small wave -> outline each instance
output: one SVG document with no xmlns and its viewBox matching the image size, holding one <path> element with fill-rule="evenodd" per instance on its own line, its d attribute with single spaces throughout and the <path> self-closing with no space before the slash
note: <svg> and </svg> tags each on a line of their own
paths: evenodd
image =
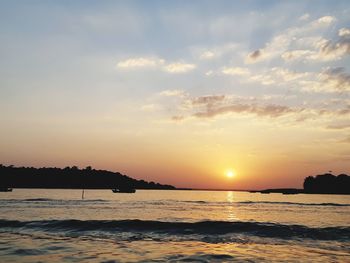
<svg viewBox="0 0 350 263">
<path fill-rule="evenodd" d="M 350 205 L 350 204 L 329 203 L 310 203 L 290 202 L 268 201 L 249 201 L 229 202 L 221 202 L 201 201 L 181 201 L 179 202 L 198 204 L 218 205 L 224 205 L 231 204 L 229 205 L 241 204 L 246 205 L 265 204 L 269 204 L 274 205 L 272 204 L 281 205 L 285 205 L 304 206 L 332 206 L 345 207 L 349 207 Z"/>
<path fill-rule="evenodd" d="M 261 237 L 282 238 L 306 238 L 324 240 L 350 240 L 350 227 L 336 227 L 314 228 L 298 225 L 287 225 L 271 223 L 247 222 L 208 221 L 203 221 L 191 223 L 189 222 L 171 222 L 155 221 L 133 220 L 59 220 L 26 221 L 6 220 L 0 220 L 0 228 L 12 228 L 30 229 L 48 231 L 57 231 L 62 232 L 66 231 L 81 232 L 90 231 L 115 232 L 148 232 L 172 235 L 209 235 L 244 234 L 252 235 Z"/>
<path fill-rule="evenodd" d="M 268 201 L 241 201 L 243 202 L 238 202 L 236 203 L 243 204 L 271 204 L 288 205 L 307 206 L 342 206 L 347 207 L 345 206 L 350 206 L 350 204 L 329 203 L 308 203 L 290 202 L 286 202 Z"/>
<path fill-rule="evenodd" d="M 0 202 L 9 203 L 14 203 L 29 202 L 38 203 L 36 202 L 41 202 L 46 203 L 44 202 L 59 203 L 104 203 L 109 202 L 108 200 L 98 199 L 87 199 L 83 200 L 79 199 L 74 200 L 74 199 L 67 200 L 63 199 L 59 199 L 41 198 L 31 198 L 29 199 L 1 199 Z"/>
</svg>

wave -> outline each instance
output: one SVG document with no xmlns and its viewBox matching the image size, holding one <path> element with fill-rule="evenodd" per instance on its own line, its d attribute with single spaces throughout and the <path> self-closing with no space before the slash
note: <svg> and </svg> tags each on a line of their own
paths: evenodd
<svg viewBox="0 0 350 263">
<path fill-rule="evenodd" d="M 169 205 L 169 203 L 189 203 L 205 205 L 250 205 L 261 204 L 282 205 L 305 206 L 325 206 L 346 207 L 350 207 L 350 204 L 330 203 L 308 203 L 292 202 L 270 201 L 250 201 L 228 202 L 217 202 L 198 200 L 193 201 L 193 200 L 180 201 L 176 200 L 163 200 L 161 201 L 136 201 L 135 203 L 149 204 L 156 205 Z M 120 202 L 116 200 L 110 201 L 111 200 L 95 199 L 89 199 L 81 200 L 83 199 L 69 200 L 62 199 L 40 198 L 31 198 L 29 199 L 1 199 L 0 202 L 11 203 L 31 202 L 34 203 L 44 203 L 49 202 L 58 204 L 59 203 L 70 203 L 68 204 L 75 203 L 99 203 Z"/>
<path fill-rule="evenodd" d="M 98 199 L 84 199 L 86 200 L 78 199 L 74 200 L 74 199 L 67 200 L 63 199 L 59 199 L 43 198 L 30 198 L 28 199 L 1 199 L 0 202 L 6 202 L 4 203 L 13 202 L 11 203 L 15 202 L 19 203 L 24 202 L 35 202 L 33 203 L 41 202 L 64 203 L 102 203 L 109 202 L 108 200 Z"/>
<path fill-rule="evenodd" d="M 345 206 L 350 206 L 350 204 L 329 203 L 309 203 L 291 202 L 286 202 L 268 201 L 241 201 L 243 202 L 238 202 L 236 203 L 243 204 L 273 204 L 288 205 L 307 206 L 342 206 L 347 207 Z"/>
<path fill-rule="evenodd" d="M 304 206 L 332 206 L 345 207 L 349 207 L 350 205 L 350 204 L 329 203 L 307 203 L 293 202 L 289 202 L 269 201 L 250 201 L 230 202 L 219 202 L 201 201 L 180 201 L 183 202 L 187 203 L 204 204 L 223 205 L 232 204 L 230 205 L 241 204 L 247 205 L 264 204 L 270 204 L 285 205 Z"/>
<path fill-rule="evenodd" d="M 30 221 L 4 220 L 0 220 L 0 229 L 4 230 L 9 229 L 22 229 L 38 230 L 54 232 L 85 232 L 87 231 L 117 233 L 123 232 L 140 233 L 150 232 L 154 233 L 170 235 L 213 235 L 244 234 L 262 237 L 281 238 L 306 238 L 320 240 L 340 240 L 350 241 L 350 227 L 336 227 L 312 228 L 300 225 L 287 225 L 272 223 L 248 222 L 207 221 L 193 222 L 172 222 L 156 221 L 134 220 L 71 220 L 52 220 Z"/>
</svg>

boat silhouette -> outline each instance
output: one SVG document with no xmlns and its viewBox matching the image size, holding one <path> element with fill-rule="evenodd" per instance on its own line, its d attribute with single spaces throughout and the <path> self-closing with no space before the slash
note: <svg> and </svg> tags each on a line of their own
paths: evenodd
<svg viewBox="0 0 350 263">
<path fill-rule="evenodd" d="M 113 191 L 111 192 L 116 193 L 135 193 L 136 191 L 136 189 L 132 188 L 116 188 L 111 190 Z"/>
</svg>

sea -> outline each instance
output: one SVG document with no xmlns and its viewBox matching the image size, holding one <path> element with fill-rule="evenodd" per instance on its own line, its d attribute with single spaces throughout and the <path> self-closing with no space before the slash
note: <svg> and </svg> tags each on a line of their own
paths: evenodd
<svg viewBox="0 0 350 263">
<path fill-rule="evenodd" d="M 350 262 L 350 196 L 301 194 L 296 195 L 270 194 L 229 191 L 138 190 L 135 194 L 115 193 L 109 190 L 85 190 L 83 200 L 81 190 L 14 189 L 14 192 L 0 192 L 0 262 Z"/>
</svg>

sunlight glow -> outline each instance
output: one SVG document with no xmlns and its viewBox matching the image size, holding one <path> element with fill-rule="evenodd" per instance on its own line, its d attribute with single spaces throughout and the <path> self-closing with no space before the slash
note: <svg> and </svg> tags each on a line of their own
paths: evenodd
<svg viewBox="0 0 350 263">
<path fill-rule="evenodd" d="M 236 176 L 236 174 L 234 170 L 227 170 L 226 172 L 226 176 L 229 178 L 231 178 Z"/>
</svg>

